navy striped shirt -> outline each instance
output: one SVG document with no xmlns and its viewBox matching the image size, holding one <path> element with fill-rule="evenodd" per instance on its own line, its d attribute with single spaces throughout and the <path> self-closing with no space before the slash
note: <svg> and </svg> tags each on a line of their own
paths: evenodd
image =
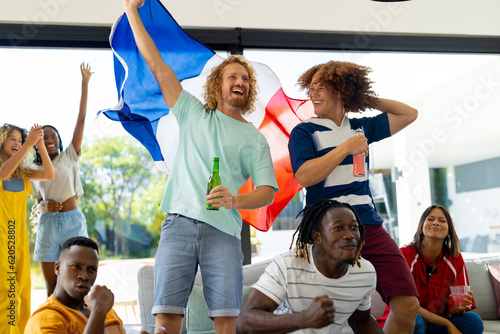
<svg viewBox="0 0 500 334">
<path fill-rule="evenodd" d="M 324 118 L 311 118 L 297 125 L 291 132 L 289 143 L 290 158 L 294 174 L 306 161 L 323 156 L 355 135 L 355 129 L 362 128 L 369 144 L 382 140 L 390 136 L 390 129 L 387 113 L 382 113 L 374 117 L 348 119 L 345 115 L 339 127 L 332 120 Z M 376 210 L 369 187 L 368 173 L 363 177 L 353 177 L 353 155 L 348 155 L 332 172 L 325 180 L 307 188 L 306 203 L 310 204 L 322 198 L 334 199 L 352 205 L 359 215 L 362 223 L 366 225 L 380 225 L 384 222 Z M 366 159 L 366 171 L 369 171 L 369 159 Z"/>
</svg>

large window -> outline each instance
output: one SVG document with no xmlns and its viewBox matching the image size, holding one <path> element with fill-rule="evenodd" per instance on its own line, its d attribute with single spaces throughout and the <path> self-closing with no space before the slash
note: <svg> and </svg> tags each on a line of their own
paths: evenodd
<svg viewBox="0 0 500 334">
<path fill-rule="evenodd" d="M 500 57 L 496 55 L 441 54 L 380 52 L 337 53 L 332 52 L 243 50 L 248 59 L 268 64 L 279 77 L 286 93 L 291 97 L 306 98 L 295 84 L 300 74 L 313 65 L 331 60 L 351 61 L 371 67 L 375 91 L 382 97 L 400 100 L 419 109 L 419 119 L 404 131 L 389 139 L 372 145 L 369 158 L 377 207 L 386 221 L 384 225 L 401 245 L 408 242 L 414 233 L 421 212 L 433 201 L 447 206 L 451 211 L 464 251 L 500 251 L 500 187 L 495 183 L 500 152 L 500 132 L 496 130 L 500 125 Z M 0 71 L 4 80 L 0 81 L 2 120 L 28 128 L 34 123 L 51 124 L 59 129 L 65 146 L 70 142 L 78 110 L 81 81 L 79 63 L 83 61 L 90 63 L 94 72 L 90 85 L 88 111 L 84 141 L 87 148 L 81 160 L 85 171 L 85 159 L 107 152 L 105 145 L 116 145 L 111 140 L 117 137 L 131 144 L 131 154 L 143 154 L 146 162 L 147 152 L 124 132 L 121 126 L 102 117 L 95 119 L 97 111 L 117 104 L 117 95 L 114 81 L 112 56 L 110 50 L 0 48 Z M 132 200 L 127 208 L 117 208 L 117 217 L 111 218 L 100 209 L 99 197 L 92 197 L 92 202 L 80 204 L 83 209 L 88 204 L 87 219 L 92 222 L 92 230 L 107 243 L 108 256 L 154 256 L 154 246 L 158 239 L 158 223 L 163 217 L 157 210 L 165 182 L 157 182 L 155 188 L 148 188 L 148 182 L 144 182 L 146 197 Z M 253 258 L 253 263 L 289 249 L 292 235 L 300 220 L 294 218 L 303 206 L 304 193 L 299 193 L 278 219 L 270 232 L 255 232 L 253 242 L 260 244 L 260 254 Z M 88 188 L 83 200 L 89 197 L 94 188 L 88 178 L 106 174 L 89 166 L 89 173 L 82 176 Z M 117 241 L 119 237 L 128 233 L 135 237 Z M 147 212 L 148 218 L 143 215 L 139 219 L 133 212 Z M 110 195 L 101 197 L 103 202 L 110 199 Z M 139 239 L 147 241 L 147 245 L 141 245 Z"/>
<path fill-rule="evenodd" d="M 52 125 L 59 130 L 64 148 L 71 142 L 79 110 L 81 90 L 80 62 L 90 63 L 93 74 L 89 84 L 87 113 L 80 165 L 80 174 L 85 194 L 78 199 L 79 207 L 86 216 L 90 236 L 99 241 L 101 258 L 137 258 L 154 257 L 159 235 L 159 225 L 163 217 L 158 209 L 167 176 L 158 171 L 146 149 L 124 131 L 119 123 L 113 122 L 103 116 L 96 117 L 98 111 L 115 106 L 118 101 L 114 78 L 112 52 L 108 50 L 60 49 L 0 48 L 0 72 L 3 78 L 0 82 L 2 123 L 10 123 L 29 129 L 34 123 Z M 44 283 L 34 279 L 34 288 Z M 30 238 L 32 250 L 34 242 L 34 233 Z M 34 274 L 39 270 L 37 262 L 34 266 Z M 28 209 L 28 217 L 31 212 L 31 204 Z M 36 231 L 36 226 L 29 230 Z"/>
</svg>

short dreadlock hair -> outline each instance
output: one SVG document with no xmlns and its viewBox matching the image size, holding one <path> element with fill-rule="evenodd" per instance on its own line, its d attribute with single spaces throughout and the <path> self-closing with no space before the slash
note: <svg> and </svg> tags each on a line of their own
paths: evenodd
<svg viewBox="0 0 500 334">
<path fill-rule="evenodd" d="M 298 232 L 297 240 L 295 244 L 296 250 L 296 257 L 307 259 L 309 263 L 310 259 L 306 244 L 313 244 L 312 232 L 317 229 L 325 215 L 331 208 L 346 208 L 352 211 L 358 223 L 359 228 L 360 238 L 354 259 L 352 265 L 357 264 L 359 268 L 361 266 L 359 261 L 360 253 L 365 241 L 365 230 L 357 213 L 351 205 L 334 200 L 328 199 L 321 199 L 305 207 L 296 217 L 297 218 L 302 212 L 304 215 L 302 221 L 293 235 L 290 249 L 293 247 L 295 238 Z"/>
</svg>

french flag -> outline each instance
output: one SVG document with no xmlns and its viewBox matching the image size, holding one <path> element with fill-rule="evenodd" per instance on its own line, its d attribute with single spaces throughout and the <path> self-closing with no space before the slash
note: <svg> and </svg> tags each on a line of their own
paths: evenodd
<svg viewBox="0 0 500 334">
<path fill-rule="evenodd" d="M 114 55 L 114 70 L 119 102 L 116 107 L 98 112 L 113 120 L 121 122 L 124 129 L 143 144 L 148 150 L 159 169 L 165 173 L 169 173 L 177 151 L 179 129 L 175 117 L 170 113 L 155 79 L 137 48 L 127 17 L 124 13 L 117 21 L 111 31 L 110 42 Z M 309 100 L 292 99 L 285 95 L 278 78 L 272 70 L 264 64 L 251 62 L 258 75 L 259 94 L 255 111 L 245 118 L 256 126 L 268 141 L 279 188 L 272 205 L 256 210 L 239 210 L 244 221 L 262 231 L 268 231 L 276 217 L 301 188 L 293 176 L 287 145 L 291 130 L 301 121 L 313 116 L 313 108 Z M 139 12 L 144 25 L 157 46 L 164 60 L 174 71 L 185 89 L 202 101 L 203 86 L 212 68 L 220 64 L 224 60 L 212 50 L 185 33 L 159 0 L 146 0 Z M 240 189 L 240 193 L 245 193 L 254 188 L 250 180 Z"/>
</svg>

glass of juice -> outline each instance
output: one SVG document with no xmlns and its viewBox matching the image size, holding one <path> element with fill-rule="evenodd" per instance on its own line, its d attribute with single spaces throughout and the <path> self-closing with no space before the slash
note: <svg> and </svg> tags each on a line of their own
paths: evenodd
<svg viewBox="0 0 500 334">
<path fill-rule="evenodd" d="M 466 294 L 469 290 L 469 286 L 463 285 L 459 286 L 451 286 L 450 288 L 452 295 L 453 300 L 456 307 L 464 307 L 468 305 L 464 302 L 465 293 Z"/>
<path fill-rule="evenodd" d="M 358 177 L 364 177 L 365 175 L 365 155 L 363 154 L 357 154 L 359 155 L 353 156 L 353 176 Z M 357 135 L 364 135 L 364 132 L 362 128 L 357 128 L 359 129 L 354 130 L 356 136 Z"/>
</svg>

